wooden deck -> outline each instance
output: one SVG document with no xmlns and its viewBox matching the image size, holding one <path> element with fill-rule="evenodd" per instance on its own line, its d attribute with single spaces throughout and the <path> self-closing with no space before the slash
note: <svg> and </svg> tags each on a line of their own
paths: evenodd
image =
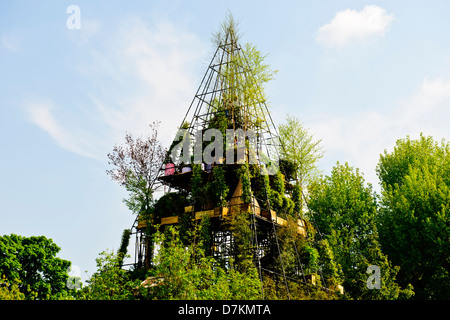
<svg viewBox="0 0 450 320">
<path fill-rule="evenodd" d="M 190 214 L 194 220 L 198 220 L 202 219 L 202 217 L 206 215 L 213 219 L 217 218 L 222 219 L 228 216 L 242 212 L 249 212 L 268 222 L 273 223 L 278 226 L 287 226 L 287 220 L 283 218 L 273 210 L 268 210 L 264 208 L 261 208 L 256 198 L 252 195 L 250 203 L 244 203 L 242 200 L 242 183 L 239 181 L 229 202 L 228 201 L 228 206 L 211 208 L 211 209 L 194 212 L 195 211 L 193 206 L 186 206 L 184 209 L 185 214 Z M 297 232 L 306 238 L 307 235 L 307 221 L 298 218 L 297 225 L 298 223 Z M 170 225 L 179 223 L 180 220 L 178 216 L 161 217 L 160 225 Z M 188 172 L 183 174 L 168 176 L 164 179 L 185 179 L 189 182 L 190 173 Z M 138 229 L 147 227 L 145 221 L 138 219 Z"/>
</svg>

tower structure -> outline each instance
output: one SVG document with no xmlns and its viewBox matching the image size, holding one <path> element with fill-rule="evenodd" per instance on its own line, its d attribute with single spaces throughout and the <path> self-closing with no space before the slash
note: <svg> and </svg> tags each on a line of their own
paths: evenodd
<svg viewBox="0 0 450 320">
<path fill-rule="evenodd" d="M 170 225 L 189 227 L 205 218 L 210 220 L 210 241 L 207 252 L 228 267 L 231 258 L 235 258 L 238 240 L 230 223 L 233 218 L 244 215 L 252 235 L 247 250 L 262 278 L 264 273 L 276 273 L 284 279 L 288 292 L 287 279 L 292 278 L 307 283 L 306 276 L 297 251 L 297 268 L 286 270 L 278 242 L 278 231 L 293 221 L 300 236 L 307 238 L 310 225 L 294 208 L 298 208 L 292 193 L 294 186 L 285 165 L 283 175 L 280 171 L 279 151 L 281 147 L 276 128 L 270 114 L 261 85 L 261 67 L 259 57 L 252 56 L 252 47 L 240 47 L 233 23 L 224 27 L 224 31 L 217 39 L 217 47 L 195 95 L 180 125 L 178 134 L 168 151 L 166 158 L 154 183 L 164 186 L 165 193 L 155 204 L 155 211 L 151 217 L 142 215 L 133 223 L 132 232 L 136 236 L 135 263 L 136 267 L 151 267 L 153 250 L 148 235 L 149 224 L 157 225 L 162 229 Z"/>
</svg>

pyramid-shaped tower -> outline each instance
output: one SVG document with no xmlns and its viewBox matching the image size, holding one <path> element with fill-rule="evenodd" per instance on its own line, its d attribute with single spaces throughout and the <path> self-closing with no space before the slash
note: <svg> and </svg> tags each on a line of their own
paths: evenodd
<svg viewBox="0 0 450 320">
<path fill-rule="evenodd" d="M 269 272 L 274 259 L 280 265 L 285 278 L 283 263 L 277 241 L 277 231 L 287 224 L 288 215 L 298 224 L 297 232 L 307 238 L 309 225 L 295 210 L 292 195 L 293 186 L 289 180 L 289 174 L 280 174 L 278 156 L 280 146 L 276 129 L 267 106 L 258 71 L 259 66 L 251 55 L 251 47 L 240 47 L 234 24 L 229 23 L 217 39 L 217 47 L 199 86 L 179 127 L 179 131 L 168 151 L 166 158 L 154 183 L 163 185 L 165 193 L 155 204 L 155 211 L 151 221 L 142 216 L 135 221 L 133 232 L 136 236 L 136 251 L 135 264 L 139 267 L 151 265 L 152 247 L 149 243 L 147 230 L 149 222 L 163 229 L 169 225 L 192 226 L 208 216 L 210 223 L 210 241 L 207 252 L 226 265 L 235 252 L 236 235 L 228 222 L 234 217 L 246 213 L 248 223 L 253 235 L 249 249 L 256 267 Z"/>
</svg>

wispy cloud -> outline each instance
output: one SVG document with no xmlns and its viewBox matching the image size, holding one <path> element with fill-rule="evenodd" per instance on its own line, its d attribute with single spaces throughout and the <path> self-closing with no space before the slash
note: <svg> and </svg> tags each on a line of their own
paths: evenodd
<svg viewBox="0 0 450 320">
<path fill-rule="evenodd" d="M 20 50 L 20 38 L 15 35 L 2 33 L 1 38 L 1 46 L 5 48 L 10 51 L 15 52 L 19 52 Z"/>
<path fill-rule="evenodd" d="M 45 104 L 34 102 L 29 104 L 28 111 L 30 120 L 50 135 L 60 147 L 80 155 L 102 157 L 117 143 L 122 143 L 126 131 L 138 135 L 149 134 L 149 124 L 156 120 L 161 121 L 160 136 L 165 144 L 170 142 L 188 107 L 199 81 L 192 66 L 198 66 L 206 53 L 205 44 L 200 41 L 197 36 L 167 21 L 159 21 L 152 24 L 145 23 L 141 18 L 135 17 L 122 20 L 114 30 L 108 30 L 108 34 L 97 37 L 100 41 L 94 44 L 83 38 L 75 45 L 86 46 L 87 54 L 76 62 L 76 82 L 82 86 L 83 97 L 78 101 L 72 101 L 68 106 Z M 93 35 L 101 32 L 101 22 L 92 23 Z M 73 115 L 66 117 L 57 117 L 61 113 Z M 46 101 L 56 101 L 49 97 L 45 97 Z M 84 105 L 81 110 L 77 105 Z M 71 40 L 77 41 L 75 37 Z"/>
<path fill-rule="evenodd" d="M 448 126 L 448 120 L 450 117 L 450 81 L 443 78 L 430 79 L 429 77 L 425 77 L 418 89 L 416 93 L 401 101 L 401 106 L 400 113 L 398 117 L 398 126 L 406 130 L 410 131 L 414 128 L 418 128 L 422 131 L 438 137 L 447 137 L 447 140 L 450 140 L 450 126 Z"/>
<path fill-rule="evenodd" d="M 116 67 L 114 71 L 117 78 L 115 90 L 119 90 L 123 82 L 132 81 L 134 91 L 130 93 L 128 84 L 122 87 L 126 92 L 112 95 L 108 97 L 104 95 L 94 95 L 97 108 L 103 120 L 116 132 L 121 134 L 126 130 L 139 134 L 147 132 L 148 124 L 155 120 L 162 121 L 161 136 L 171 140 L 188 107 L 200 79 L 195 77 L 194 66 L 200 65 L 201 60 L 205 57 L 206 47 L 197 36 L 185 31 L 180 31 L 180 28 L 166 21 L 159 21 L 151 28 L 140 19 L 129 19 L 124 21 L 118 35 L 117 39 L 109 44 L 117 49 L 114 54 L 108 54 L 109 49 L 103 54 L 96 57 Z"/>
<path fill-rule="evenodd" d="M 30 103 L 27 107 L 28 116 L 30 121 L 35 124 L 50 135 L 56 142 L 59 146 L 67 150 L 86 157 L 95 157 L 95 155 L 92 151 L 92 141 L 88 139 L 85 139 L 81 136 L 76 134 L 76 132 L 71 132 L 69 128 L 65 127 L 56 120 L 54 114 L 54 106 L 49 103 Z"/>
<path fill-rule="evenodd" d="M 440 78 L 432 79 L 425 77 L 423 81 L 418 87 L 416 92 L 407 97 L 396 102 L 389 112 L 382 112 L 374 111 L 356 114 L 349 117 L 329 115 L 310 121 L 309 125 L 316 138 L 322 138 L 326 151 L 325 160 L 330 161 L 332 166 L 336 161 L 348 161 L 350 165 L 360 168 L 367 180 L 377 187 L 378 181 L 375 171 L 376 166 L 379 160 L 379 156 L 386 149 L 391 151 L 397 139 L 405 138 L 407 134 L 416 139 L 422 131 L 426 135 L 430 135 L 439 140 L 443 138 L 450 142 L 450 127 L 447 122 L 450 117 L 450 80 Z"/>
<path fill-rule="evenodd" d="M 332 47 L 342 47 L 348 44 L 362 42 L 379 38 L 384 36 L 389 30 L 394 17 L 392 14 L 387 14 L 386 10 L 378 6 L 370 5 L 365 7 L 360 11 L 348 9 L 338 12 L 336 14 L 330 22 L 320 27 L 318 33 L 316 40 L 325 45 Z"/>
</svg>

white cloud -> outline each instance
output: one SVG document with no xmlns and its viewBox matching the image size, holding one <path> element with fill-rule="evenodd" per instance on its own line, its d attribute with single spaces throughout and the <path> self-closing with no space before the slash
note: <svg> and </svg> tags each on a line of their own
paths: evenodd
<svg viewBox="0 0 450 320">
<path fill-rule="evenodd" d="M 431 80 L 427 77 L 425 77 L 417 92 L 411 96 L 401 101 L 401 113 L 398 124 L 403 130 L 410 131 L 414 128 L 419 129 L 425 133 L 441 138 L 446 138 L 450 141 L 450 127 L 447 120 L 450 119 L 450 80 L 446 80 L 442 78 L 438 78 Z"/>
<path fill-rule="evenodd" d="M 52 137 L 60 147 L 80 155 L 88 157 L 94 157 L 93 153 L 90 151 L 92 142 L 84 139 L 79 135 L 75 134 L 75 132 L 71 132 L 67 127 L 64 127 L 57 122 L 54 116 L 54 106 L 48 103 L 32 103 L 28 105 L 27 110 L 26 109 L 30 121 L 38 126 Z"/>
<path fill-rule="evenodd" d="M 425 77 L 420 87 L 419 91 L 415 94 L 409 99 L 409 103 L 415 108 L 416 112 L 422 113 L 428 111 L 430 111 L 439 106 L 450 98 L 450 82 L 442 78 L 437 78 L 433 80 L 430 80 L 429 77 Z"/>
<path fill-rule="evenodd" d="M 386 10 L 380 7 L 374 5 L 370 5 L 365 7 L 360 11 L 348 9 L 338 12 L 330 22 L 330 23 L 324 25 L 319 28 L 316 40 L 319 42 L 331 47 L 341 47 L 350 44 L 350 43 L 361 42 L 382 37 L 387 33 L 394 18 L 392 14 L 387 14 Z"/>
<path fill-rule="evenodd" d="M 329 169 L 336 164 L 336 160 L 342 163 L 347 162 L 352 166 L 359 168 L 364 175 L 366 180 L 376 186 L 377 182 L 375 171 L 376 165 L 379 159 L 379 155 L 383 150 L 391 145 L 392 132 L 392 128 L 386 120 L 386 116 L 377 112 L 371 112 L 362 114 L 354 115 L 350 117 L 336 116 L 331 115 L 309 123 L 310 128 L 316 139 L 322 139 L 322 144 L 325 151 L 325 156 L 322 162 L 326 162 L 326 169 L 325 174 L 329 174 Z"/>
<path fill-rule="evenodd" d="M 415 139 L 422 131 L 426 136 L 431 135 L 434 139 L 439 141 L 443 138 L 450 142 L 450 127 L 447 122 L 450 117 L 450 80 L 439 78 L 431 80 L 426 76 L 422 83 L 414 94 L 395 103 L 390 111 L 383 113 L 375 111 L 356 114 L 349 117 L 331 115 L 311 120 L 308 124 L 317 139 L 321 139 L 326 151 L 324 161 L 328 161 L 327 165 L 334 165 L 336 161 L 345 162 L 360 169 L 364 174 L 367 182 L 372 183 L 374 187 L 378 189 L 378 180 L 375 170 L 380 155 L 385 149 L 391 152 L 396 140 L 404 138 L 408 135 Z"/>
</svg>

